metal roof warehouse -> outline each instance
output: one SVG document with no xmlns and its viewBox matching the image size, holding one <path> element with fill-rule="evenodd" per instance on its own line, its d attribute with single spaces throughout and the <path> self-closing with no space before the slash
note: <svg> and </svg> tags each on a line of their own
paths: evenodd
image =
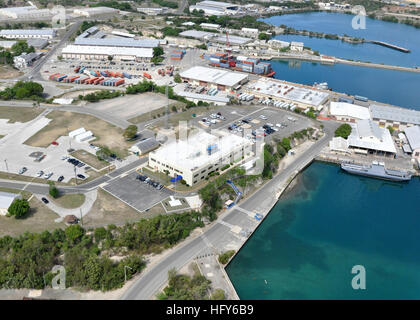
<svg viewBox="0 0 420 320">
<path fill-rule="evenodd" d="M 117 47 L 95 46 L 85 46 L 69 45 L 62 49 L 62 55 L 66 58 L 91 59 L 98 59 L 105 58 L 109 56 L 113 56 L 117 58 L 134 60 L 135 59 L 149 59 L 153 57 L 153 48 L 129 48 Z"/>
<path fill-rule="evenodd" d="M 399 127 L 399 125 L 406 126 L 407 124 L 412 125 L 420 125 L 420 111 L 413 110 L 402 108 L 397 108 L 393 107 L 376 105 L 370 105 L 370 110 L 373 120 L 378 121 L 380 125 L 386 125 L 385 121 L 386 122 L 394 124 L 394 127 Z"/>
<path fill-rule="evenodd" d="M 180 73 L 181 78 L 189 80 L 198 81 L 200 85 L 214 84 L 215 85 L 229 87 L 233 87 L 239 84 L 242 84 L 248 81 L 248 75 L 242 73 L 234 72 L 212 68 L 197 66 L 195 66 L 185 71 Z"/>
<path fill-rule="evenodd" d="M 77 38 L 73 44 L 83 46 L 96 46 L 119 47 L 123 47 L 146 48 L 153 48 L 159 46 L 159 40 L 148 39 L 136 40 L 132 39 L 114 38 Z"/>
</svg>

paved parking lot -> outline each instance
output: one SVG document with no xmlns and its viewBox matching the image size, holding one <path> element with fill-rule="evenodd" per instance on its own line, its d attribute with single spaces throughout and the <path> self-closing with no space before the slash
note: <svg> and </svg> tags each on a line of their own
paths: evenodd
<svg viewBox="0 0 420 320">
<path fill-rule="evenodd" d="M 103 189 L 140 212 L 143 212 L 157 204 L 163 200 L 174 194 L 174 192 L 165 188 L 158 190 L 147 184 L 136 179 L 137 174 L 136 172 L 132 172 L 127 175 L 122 176 L 112 181 L 102 188 Z"/>
</svg>

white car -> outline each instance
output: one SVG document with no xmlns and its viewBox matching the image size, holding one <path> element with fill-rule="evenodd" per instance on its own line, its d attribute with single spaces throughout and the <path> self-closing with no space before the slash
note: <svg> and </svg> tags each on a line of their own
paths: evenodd
<svg viewBox="0 0 420 320">
<path fill-rule="evenodd" d="M 277 122 L 276 127 L 281 128 L 282 126 L 282 125 L 278 123 Z"/>
<path fill-rule="evenodd" d="M 42 170 L 38 172 L 37 173 L 37 177 L 41 177 L 44 173 Z"/>
<path fill-rule="evenodd" d="M 54 174 L 51 172 L 47 173 L 44 174 L 44 179 L 48 179 Z"/>
<path fill-rule="evenodd" d="M 267 120 L 267 117 L 263 115 L 260 115 L 259 118 L 263 120 Z"/>
</svg>

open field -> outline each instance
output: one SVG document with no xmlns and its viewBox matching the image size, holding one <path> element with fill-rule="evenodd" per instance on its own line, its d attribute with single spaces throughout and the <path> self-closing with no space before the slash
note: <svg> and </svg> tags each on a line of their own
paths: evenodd
<svg viewBox="0 0 420 320">
<path fill-rule="evenodd" d="M 162 117 L 162 124 L 164 120 L 163 115 L 164 115 L 166 111 L 166 107 L 162 107 L 132 118 L 128 119 L 128 121 L 134 124 L 136 124 L 150 120 L 160 117 Z M 180 102 L 176 102 L 174 103 L 170 103 L 169 108 L 170 116 L 170 120 L 171 122 L 171 117 L 175 115 L 175 114 L 172 110 L 173 106 L 175 106 L 178 110 L 182 110 L 182 109 L 185 105 L 184 103 Z"/>
<path fill-rule="evenodd" d="M 58 205 L 63 208 L 69 209 L 78 208 L 84 203 L 85 199 L 85 195 L 83 194 L 65 194 L 61 195 L 57 198 L 53 199 L 49 197 L 52 201 Z"/>
<path fill-rule="evenodd" d="M 52 231 L 59 228 L 65 228 L 65 223 L 57 223 L 53 221 L 59 216 L 49 209 L 40 201 L 33 197 L 29 203 L 31 208 L 30 212 L 25 218 L 21 219 L 15 219 L 14 217 L 10 217 L 0 216 L 0 236 L 10 235 L 11 236 L 17 236 L 26 232 L 41 232 L 47 230 Z"/>
<path fill-rule="evenodd" d="M 127 149 L 133 144 L 129 142 L 122 136 L 123 130 L 113 125 L 89 115 L 54 110 L 47 115 L 46 117 L 53 120 L 49 124 L 39 131 L 25 142 L 25 144 L 36 147 L 46 147 L 50 145 L 51 141 L 58 139 L 58 137 L 68 135 L 68 132 L 79 128 L 83 127 L 87 130 L 91 130 L 96 138 L 93 143 L 96 145 L 103 145 L 108 147 L 122 157 L 128 155 Z"/>
<path fill-rule="evenodd" d="M 70 155 L 75 158 L 82 161 L 88 165 L 98 170 L 100 170 L 108 166 L 109 166 L 109 162 L 105 161 L 100 161 L 97 157 L 90 153 L 86 151 L 82 150 L 77 150 L 73 152 Z"/>
<path fill-rule="evenodd" d="M 159 204 L 155 206 L 145 213 L 140 213 L 134 209 L 119 200 L 107 192 L 101 189 L 98 189 L 98 194 L 97 199 L 89 213 L 83 218 L 84 227 L 96 227 L 111 224 L 121 225 L 127 222 L 132 222 L 137 221 L 143 218 L 150 218 L 158 215 L 164 213 L 163 207 Z"/>
<path fill-rule="evenodd" d="M 8 123 L 22 122 L 23 123 L 32 120 L 42 113 L 44 110 L 39 108 L 23 107 L 16 108 L 18 107 L 16 107 L 0 106 L 0 118 L 3 119 L 9 119 Z"/>
<path fill-rule="evenodd" d="M 19 71 L 10 66 L 6 65 L 0 65 L 0 79 L 9 79 L 18 77 L 23 74 Z"/>
</svg>

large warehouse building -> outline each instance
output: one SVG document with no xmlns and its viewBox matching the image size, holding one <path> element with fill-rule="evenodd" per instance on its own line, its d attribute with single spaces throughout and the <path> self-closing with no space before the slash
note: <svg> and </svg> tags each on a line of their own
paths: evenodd
<svg viewBox="0 0 420 320">
<path fill-rule="evenodd" d="M 62 49 L 62 54 L 63 58 L 68 59 L 91 60 L 107 60 L 109 55 L 114 59 L 118 61 L 124 60 L 127 61 L 149 61 L 153 56 L 153 48 L 142 48 L 120 47 L 94 46 L 89 46 L 69 45 Z"/>
<path fill-rule="evenodd" d="M 236 162 L 242 159 L 242 157 L 246 158 L 252 155 L 252 145 L 248 140 L 233 134 L 227 134 L 220 137 L 201 131 L 199 133 L 191 135 L 185 140 L 179 140 L 165 145 L 149 154 L 149 167 L 156 171 L 169 173 L 171 177 L 181 176 L 186 183 L 191 186 L 196 184 L 206 178 L 213 172 L 217 172 L 227 164 Z"/>
<path fill-rule="evenodd" d="M 329 114 L 332 119 L 345 122 L 356 122 L 357 120 L 370 119 L 370 113 L 368 108 L 366 107 L 356 105 L 344 102 L 337 102 L 331 101 L 329 109 Z"/>
<path fill-rule="evenodd" d="M 37 7 L 33 6 L 24 6 L 22 7 L 0 8 L 0 16 L 2 16 L 13 19 L 31 19 L 48 18 L 52 16 L 52 12 L 48 9 L 38 9 Z"/>
<path fill-rule="evenodd" d="M 411 126 L 420 125 L 420 111 L 413 110 L 402 108 L 398 108 L 379 105 L 371 105 L 370 110 L 372 119 L 376 122 L 382 127 L 386 127 L 390 126 L 397 130 L 403 130 Z"/>
<path fill-rule="evenodd" d="M 224 70 L 206 67 L 195 66 L 179 74 L 184 82 L 188 82 L 194 85 L 208 87 L 212 88 L 216 88 L 221 91 L 230 90 L 239 85 L 246 83 L 249 79 L 248 75 L 246 74 Z"/>
<path fill-rule="evenodd" d="M 83 46 L 95 46 L 116 47 L 139 48 L 151 48 L 158 47 L 160 43 L 160 40 L 150 39 L 146 39 L 138 40 L 127 38 L 128 39 L 122 38 L 83 38 L 79 37 L 75 39 L 74 45 Z"/>
<path fill-rule="evenodd" d="M 205 15 L 215 15 L 219 16 L 224 15 L 233 15 L 237 13 L 239 9 L 239 6 L 235 4 L 225 2 L 213 1 L 201 1 L 203 2 L 195 3 L 197 4 L 189 6 L 189 11 L 192 12 L 195 10 L 199 11 L 201 10 L 203 11 Z"/>
<path fill-rule="evenodd" d="M 76 9 L 73 11 L 74 14 L 86 17 L 90 17 L 100 15 L 115 14 L 119 12 L 119 10 L 107 7 L 92 7 L 88 8 L 84 8 Z"/>
<path fill-rule="evenodd" d="M 56 35 L 56 30 L 52 29 L 42 29 L 38 30 L 32 29 L 2 29 L 4 30 L 0 30 L 0 37 L 3 37 L 9 39 L 24 39 L 35 38 L 48 39 L 46 40 L 53 39 Z"/>
</svg>

